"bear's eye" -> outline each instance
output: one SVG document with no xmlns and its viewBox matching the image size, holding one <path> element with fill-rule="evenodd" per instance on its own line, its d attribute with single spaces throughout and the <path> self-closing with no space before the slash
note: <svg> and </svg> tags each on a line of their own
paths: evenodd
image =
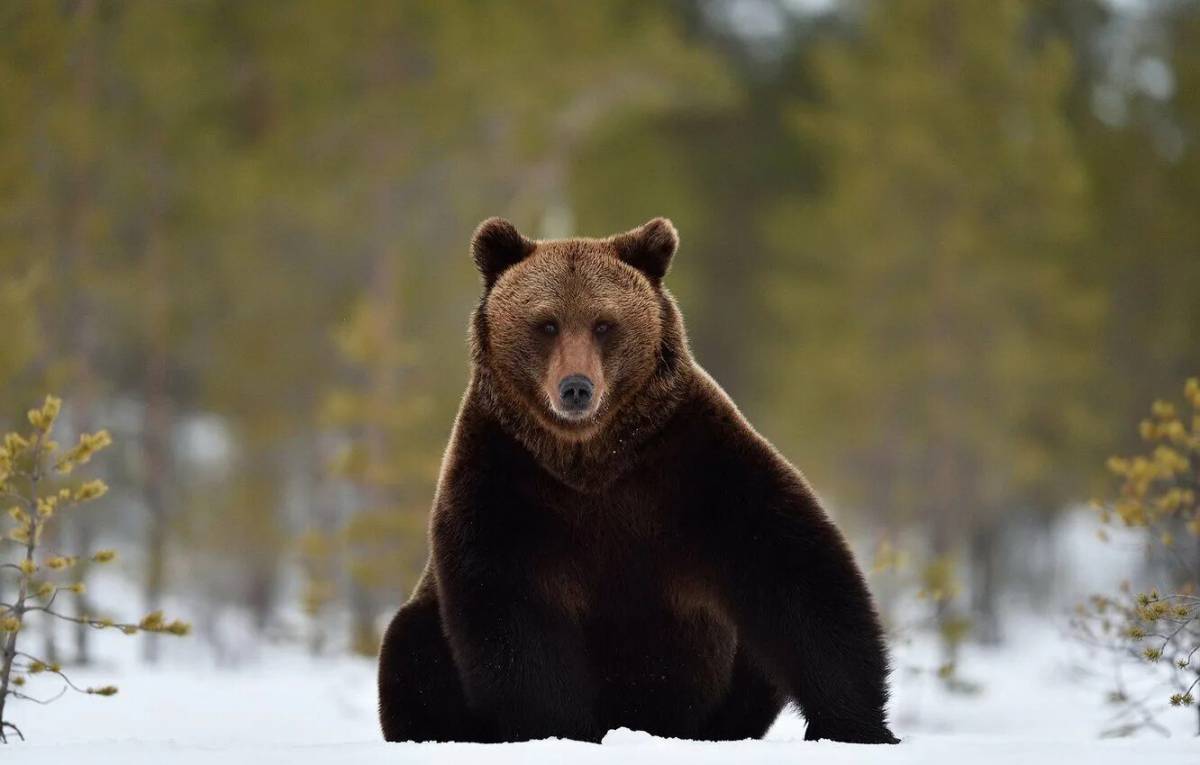
<svg viewBox="0 0 1200 765">
<path fill-rule="evenodd" d="M 539 327 L 540 330 L 544 335 L 551 336 L 557 335 L 559 330 L 558 324 L 554 320 L 549 320 L 542 323 Z"/>
<path fill-rule="evenodd" d="M 595 324 L 593 332 L 597 335 L 605 335 L 610 331 L 612 326 L 610 322 L 604 321 L 600 321 Z"/>
</svg>

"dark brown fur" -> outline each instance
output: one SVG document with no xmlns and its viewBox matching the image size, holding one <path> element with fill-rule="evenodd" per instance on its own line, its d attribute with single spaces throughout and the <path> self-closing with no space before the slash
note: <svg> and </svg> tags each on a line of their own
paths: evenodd
<svg viewBox="0 0 1200 765">
<path fill-rule="evenodd" d="M 380 653 L 380 720 L 387 740 L 505 741 L 554 736 L 593 740 L 620 725 L 667 736 L 721 740 L 762 736 L 788 699 L 797 704 L 809 722 L 807 737 L 863 742 L 895 742 L 885 720 L 887 664 L 882 630 L 865 584 L 842 537 L 801 475 L 757 433 L 689 354 L 679 311 L 661 283 L 677 244 L 675 229 L 663 218 L 609 239 L 532 242 L 496 218 L 481 225 L 472 246 L 486 289 L 471 324 L 473 371 L 444 461 L 431 523 L 432 556 L 419 586 L 389 627 Z M 598 403 L 579 419 L 560 415 L 552 398 L 558 377 L 578 372 L 599 378 Z"/>
</svg>

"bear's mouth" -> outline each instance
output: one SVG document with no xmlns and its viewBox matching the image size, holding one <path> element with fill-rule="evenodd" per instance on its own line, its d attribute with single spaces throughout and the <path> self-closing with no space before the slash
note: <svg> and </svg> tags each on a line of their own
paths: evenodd
<svg viewBox="0 0 1200 765">
<path fill-rule="evenodd" d="M 607 396 L 607 391 L 598 390 L 586 406 L 570 406 L 559 397 L 553 395 L 548 391 L 543 391 L 542 399 L 546 412 L 543 418 L 548 426 L 574 439 L 581 438 L 590 438 L 601 427 Z"/>
<path fill-rule="evenodd" d="M 595 422 L 605 397 L 605 389 L 602 372 L 594 371 L 590 374 L 579 372 L 573 372 L 564 375 L 552 374 L 543 386 L 544 400 L 553 418 L 554 424 L 575 428 L 585 427 Z"/>
<path fill-rule="evenodd" d="M 579 426 L 586 425 L 595 421 L 602 402 L 600 399 L 583 409 L 568 409 L 551 399 L 548 407 L 556 420 L 562 423 Z"/>
</svg>

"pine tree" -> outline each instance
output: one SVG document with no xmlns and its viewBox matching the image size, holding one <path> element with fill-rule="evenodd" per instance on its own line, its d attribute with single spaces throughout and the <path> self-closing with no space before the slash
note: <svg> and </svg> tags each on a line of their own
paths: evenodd
<svg viewBox="0 0 1200 765">
<path fill-rule="evenodd" d="M 1184 408 L 1163 400 L 1154 403 L 1150 417 L 1141 421 L 1138 431 L 1148 451 L 1131 457 L 1111 457 L 1106 466 L 1120 484 L 1113 499 L 1093 503 L 1103 524 L 1139 530 L 1157 562 L 1158 587 L 1139 589 L 1126 582 L 1117 593 L 1096 595 L 1078 608 L 1073 623 L 1077 636 L 1085 643 L 1139 664 L 1145 675 L 1155 678 L 1164 700 L 1174 707 L 1194 707 L 1200 686 L 1200 379 L 1190 378 L 1184 387 Z M 1157 727 L 1155 707 L 1126 692 L 1117 676 L 1117 686 L 1109 698 L 1120 706 L 1122 721 L 1112 732 L 1127 735 L 1143 727 Z M 1200 710 L 1198 706 L 1197 732 L 1200 736 Z M 1107 532 L 1100 530 L 1101 539 L 1107 539 Z"/>
<path fill-rule="evenodd" d="M 374 657 L 378 647 L 377 618 L 381 610 L 400 601 L 412 587 L 426 554 L 425 532 L 429 502 L 437 472 L 437 461 L 424 444 L 431 431 L 431 401 L 414 394 L 423 387 L 412 378 L 420 373 L 420 358 L 415 356 L 415 349 L 396 335 L 401 324 L 391 298 L 397 282 L 382 275 L 369 301 L 361 304 L 347 328 L 337 337 L 339 349 L 350 372 L 347 384 L 330 394 L 323 418 L 327 425 L 341 431 L 348 445 L 334 458 L 333 473 L 354 488 L 357 508 L 333 532 L 313 537 L 316 530 L 309 531 L 310 549 L 317 538 L 334 542 L 349 570 L 349 602 L 352 621 L 351 648 L 358 653 Z M 310 598 L 321 590 L 322 578 L 309 579 Z M 314 556 L 309 565 L 320 563 Z"/>
<path fill-rule="evenodd" d="M 14 572 L 17 579 L 16 594 L 12 601 L 0 603 L 0 742 L 7 742 L 7 730 L 24 739 L 18 727 L 4 716 L 8 699 L 46 702 L 53 700 L 32 695 L 27 685 L 31 677 L 46 674 L 57 676 L 64 683 L 59 696 L 69 690 L 108 697 L 118 692 L 116 686 L 81 687 L 74 684 L 57 661 L 40 658 L 25 650 L 17 650 L 20 634 L 30 613 L 36 613 L 91 629 L 116 629 L 130 636 L 139 632 L 187 635 L 191 626 L 179 620 L 167 621 L 161 611 L 154 611 L 135 623 L 125 623 L 87 613 L 71 616 L 54 607 L 60 593 L 82 594 L 87 590 L 83 581 L 62 582 L 64 573 L 79 569 L 82 562 L 105 563 L 115 560 L 116 552 L 108 549 L 71 555 L 46 551 L 47 530 L 65 514 L 87 512 L 81 507 L 104 496 L 109 487 L 100 479 L 81 482 L 71 478 L 76 468 L 86 465 L 94 455 L 112 443 L 107 430 L 81 434 L 76 445 L 64 450 L 54 439 L 54 426 L 61 409 L 61 401 L 49 395 L 42 406 L 27 413 L 31 429 L 25 434 L 11 432 L 5 435 L 0 450 L 0 499 L 13 502 L 7 513 L 12 524 L 2 541 L 18 550 L 14 560 L 0 564 L 0 573 Z"/>
<path fill-rule="evenodd" d="M 1068 491 L 1073 437 L 1085 442 L 1095 427 L 1076 391 L 1085 390 L 1102 303 L 1071 270 L 1072 256 L 1087 243 L 1087 182 L 1060 107 L 1070 74 L 1067 52 L 1058 39 L 1029 40 L 1030 2 L 961 4 L 947 0 L 917 0 L 902 3 L 866 2 L 857 34 L 823 45 L 814 56 L 820 96 L 795 110 L 797 139 L 815 142 L 823 162 L 824 192 L 818 202 L 781 205 L 773 224 L 778 240 L 790 242 L 794 254 L 786 279 L 773 272 L 763 292 L 794 331 L 781 355 L 791 362 L 775 376 L 788 384 L 775 394 L 795 404 L 793 421 L 803 431 L 782 439 L 802 460 L 833 479 L 843 499 L 897 523 L 926 523 L 934 559 L 961 554 L 973 565 L 973 591 L 986 595 L 975 607 L 985 636 L 994 632 L 995 543 L 1014 506 L 1052 507 Z M 956 617 L 945 600 L 938 605 L 945 621 Z"/>
</svg>

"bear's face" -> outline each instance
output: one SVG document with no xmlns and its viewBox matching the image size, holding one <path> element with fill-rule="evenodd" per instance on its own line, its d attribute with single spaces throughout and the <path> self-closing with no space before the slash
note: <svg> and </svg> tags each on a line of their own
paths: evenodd
<svg viewBox="0 0 1200 765">
<path fill-rule="evenodd" d="M 617 411 L 640 390 L 654 372 L 662 333 L 661 282 L 678 243 L 671 222 L 658 218 L 635 230 L 606 239 L 575 239 L 534 242 L 520 235 L 507 221 L 492 219 L 479 226 L 471 248 L 487 289 L 483 305 L 486 321 L 485 357 L 506 395 L 518 398 L 547 428 L 572 441 L 583 441 L 598 433 Z"/>
</svg>

